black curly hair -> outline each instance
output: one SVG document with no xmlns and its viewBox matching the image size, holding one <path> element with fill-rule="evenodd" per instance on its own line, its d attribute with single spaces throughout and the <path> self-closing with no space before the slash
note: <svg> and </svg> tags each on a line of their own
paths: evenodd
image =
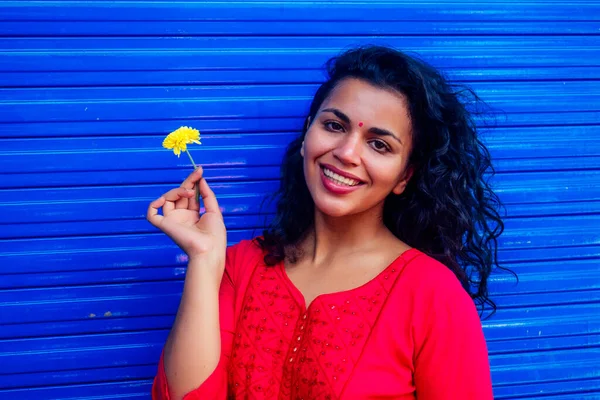
<svg viewBox="0 0 600 400">
<path fill-rule="evenodd" d="M 495 312 L 496 306 L 488 295 L 487 280 L 494 266 L 500 268 L 497 257 L 497 239 L 505 228 L 498 211 L 503 206 L 487 181 L 495 172 L 487 149 L 478 137 L 476 125 L 473 118 L 479 109 L 468 106 L 484 104 L 472 90 L 466 87 L 450 84 L 439 71 L 417 58 L 391 48 L 379 46 L 367 46 L 349 50 L 329 60 L 326 65 L 329 79 L 319 87 L 310 106 L 307 121 L 313 120 L 323 102 L 343 79 L 356 78 L 385 89 L 394 89 L 407 99 L 412 127 L 413 148 L 408 163 L 415 171 L 402 195 L 390 194 L 384 203 L 384 224 L 399 239 L 436 259 L 451 269 L 482 311 L 489 305 Z M 257 241 L 266 254 L 265 261 L 267 265 L 274 265 L 287 258 L 294 262 L 294 246 L 304 238 L 314 223 L 314 203 L 306 185 L 300 148 L 308 127 L 306 123 L 301 135 L 289 145 L 282 164 L 280 186 L 273 198 L 276 203 L 276 212 L 273 220 Z"/>
</svg>

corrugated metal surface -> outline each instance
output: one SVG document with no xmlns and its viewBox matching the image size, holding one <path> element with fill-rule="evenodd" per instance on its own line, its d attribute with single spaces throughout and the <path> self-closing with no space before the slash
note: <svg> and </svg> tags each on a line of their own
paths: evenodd
<svg viewBox="0 0 600 400">
<path fill-rule="evenodd" d="M 458 81 L 469 82 L 490 105 L 506 111 L 486 136 L 499 173 L 494 182 L 508 208 L 507 229 L 501 241 L 501 259 L 521 276 L 518 287 L 507 273 L 495 276 L 492 286 L 500 311 L 485 323 L 497 399 L 600 399 L 600 64 L 600 3 L 591 1 L 546 1 L 520 2 L 371 1 L 361 2 L 288 1 L 284 2 L 0 1 L 0 374 L 0 399 L 147 398 L 159 353 L 176 310 L 185 269 L 179 251 L 143 219 L 148 202 L 186 176 L 190 167 L 160 147 L 163 135 L 184 123 L 201 129 L 204 143 L 193 151 L 222 202 L 232 243 L 251 236 L 265 217 L 257 214 L 262 196 L 275 188 L 282 149 L 299 129 L 311 95 L 323 77 L 320 67 L 330 55 L 354 43 L 383 43 L 418 52 Z"/>
</svg>

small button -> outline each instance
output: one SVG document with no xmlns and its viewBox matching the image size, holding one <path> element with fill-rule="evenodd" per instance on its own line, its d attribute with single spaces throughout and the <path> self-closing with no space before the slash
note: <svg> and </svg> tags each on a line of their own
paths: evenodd
<svg viewBox="0 0 600 400">
<path fill-rule="evenodd" d="M 296 352 L 298 349 L 296 346 L 293 350 L 293 352 Z"/>
<path fill-rule="evenodd" d="M 303 336 L 298 336 L 297 340 L 300 341 L 302 337 Z"/>
<path fill-rule="evenodd" d="M 292 356 L 289 360 L 290 363 L 292 363 L 294 359 Z"/>
<path fill-rule="evenodd" d="M 304 314 L 303 317 L 303 319 L 307 319 L 307 314 Z"/>
</svg>

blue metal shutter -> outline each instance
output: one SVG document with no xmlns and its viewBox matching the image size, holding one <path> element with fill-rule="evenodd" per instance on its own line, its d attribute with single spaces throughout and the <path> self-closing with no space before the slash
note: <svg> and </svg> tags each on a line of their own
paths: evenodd
<svg viewBox="0 0 600 400">
<path fill-rule="evenodd" d="M 0 1 L 0 399 L 147 398 L 156 363 L 177 307 L 186 268 L 180 251 L 143 219 L 147 203 L 188 175 L 190 164 L 160 147 L 164 134 L 184 124 L 201 129 L 203 144 L 193 150 L 225 209 L 231 244 L 255 234 L 265 215 L 258 215 L 261 197 L 276 187 L 278 166 L 286 143 L 299 132 L 310 98 L 323 76 L 320 66 L 328 57 L 353 44 L 382 43 L 417 52 L 457 81 L 469 82 L 485 100 L 505 113 L 485 136 L 499 171 L 495 184 L 508 209 L 507 230 L 500 243 L 502 261 L 521 276 L 517 287 L 509 274 L 495 275 L 492 286 L 499 313 L 485 323 L 497 399 L 600 399 L 600 95 L 600 3 L 591 1 L 469 2 L 424 1 L 417 3 L 381 0 L 368 2 L 290 1 L 276 2 Z"/>
</svg>

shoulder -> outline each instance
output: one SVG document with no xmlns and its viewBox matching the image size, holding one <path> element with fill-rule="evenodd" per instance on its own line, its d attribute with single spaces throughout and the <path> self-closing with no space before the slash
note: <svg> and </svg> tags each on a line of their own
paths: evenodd
<svg viewBox="0 0 600 400">
<path fill-rule="evenodd" d="M 242 257 L 249 256 L 254 256 L 262 254 L 262 250 L 258 243 L 257 243 L 256 239 L 251 239 L 247 240 L 242 240 L 236 244 L 227 247 L 227 255 L 230 256 Z"/>
<path fill-rule="evenodd" d="M 416 324 L 429 325 L 433 324 L 452 325 L 480 325 L 479 315 L 472 299 L 453 272 L 446 265 L 418 250 L 415 256 L 409 259 L 402 274 L 405 283 L 404 287 L 410 294 Z"/>
<path fill-rule="evenodd" d="M 474 301 L 462 286 L 459 280 L 447 266 L 433 258 L 419 251 L 416 256 L 409 259 L 402 274 L 404 281 L 403 287 L 409 298 L 405 298 L 410 305 L 410 322 L 417 351 L 432 337 L 438 337 L 443 342 L 447 341 L 454 342 L 450 338 L 456 335 L 467 337 L 478 337 L 481 333 L 481 322 Z"/>
<path fill-rule="evenodd" d="M 455 274 L 444 264 L 432 257 L 420 251 L 413 249 L 413 254 L 409 258 L 403 272 L 404 279 L 408 281 L 415 293 L 432 300 L 437 299 L 439 300 L 465 298 L 470 302 L 472 302 L 470 297 Z"/>
<path fill-rule="evenodd" d="M 410 281 L 406 288 L 411 294 L 413 307 L 410 311 L 408 324 L 414 369 L 413 376 L 418 397 L 435 399 L 444 398 L 450 393 L 452 398 L 485 399 L 492 399 L 488 356 L 486 343 L 478 312 L 473 301 L 458 279 L 449 268 L 434 258 L 421 253 L 413 258 L 406 266 L 405 272 Z"/>
<path fill-rule="evenodd" d="M 228 247 L 226 253 L 226 271 L 234 281 L 239 279 L 240 276 L 247 274 L 254 270 L 254 267 L 263 261 L 264 254 L 263 251 L 255 239 L 243 240 L 236 244 Z"/>
</svg>

